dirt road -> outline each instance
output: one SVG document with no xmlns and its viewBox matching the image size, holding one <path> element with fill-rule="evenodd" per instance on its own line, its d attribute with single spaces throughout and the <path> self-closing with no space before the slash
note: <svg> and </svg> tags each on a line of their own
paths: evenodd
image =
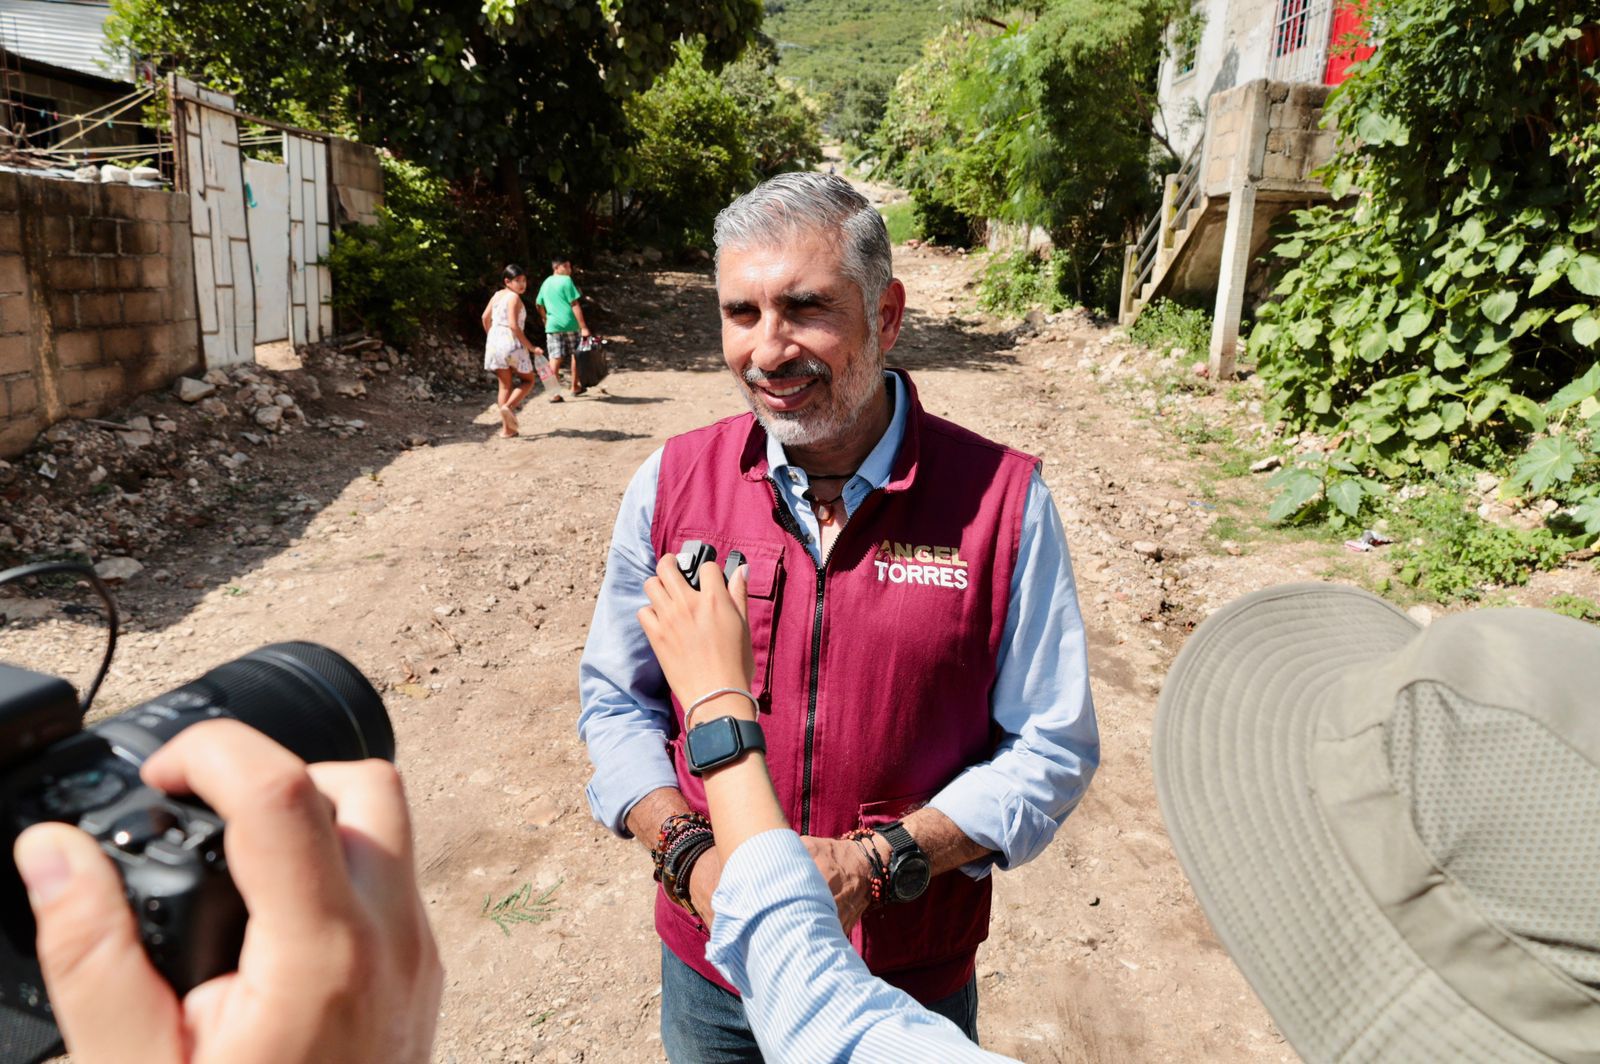
<svg viewBox="0 0 1600 1064">
<path fill-rule="evenodd" d="M 609 314 L 616 372 L 603 396 L 527 407 L 521 440 L 497 441 L 485 402 L 388 403 L 381 388 L 366 398 L 308 401 L 308 414 L 364 418 L 369 431 L 343 442 L 308 437 L 278 449 L 278 495 L 240 491 L 241 526 L 271 516 L 265 533 L 230 542 L 225 520 L 187 533 L 158 562 L 179 577 L 164 584 L 136 576 L 119 593 L 132 618 L 100 706 L 122 707 L 269 640 L 310 637 L 342 649 L 384 689 L 417 817 L 422 880 L 449 970 L 437 1058 L 442 1061 L 657 1061 L 658 945 L 650 925 L 650 864 L 636 844 L 615 840 L 591 821 L 583 798 L 588 762 L 576 735 L 576 674 L 618 498 L 633 469 L 669 435 L 742 408 L 718 355 L 709 276 L 656 271 L 587 281 Z M 911 293 L 910 327 L 890 360 L 914 371 L 929 409 L 1041 456 L 1067 526 L 1087 622 L 1105 762 L 1086 801 L 1042 858 L 999 879 L 992 936 L 978 956 L 985 1044 L 1028 1061 L 1275 1060 L 1294 1058 L 1208 930 L 1173 857 L 1155 806 L 1148 756 L 1152 717 L 1162 676 L 1189 624 L 1236 593 L 1284 578 L 1323 574 L 1338 558 L 1305 544 L 1267 543 L 1232 557 L 1209 527 L 1228 509 L 1207 489 L 1217 472 L 1189 455 L 1150 417 L 1168 401 L 1141 384 L 1154 358 L 1071 316 L 1014 334 L 972 312 L 972 262 L 949 254 L 898 249 L 897 266 Z M 51 603 L 6 601 L 0 655 L 84 677 L 98 633 Z M 1203 401 L 1179 394 L 1201 417 L 1205 403 L 1247 405 L 1249 395 Z M 421 432 L 435 443 L 406 449 L 398 442 Z M 290 481 L 298 504 L 273 508 Z"/>
</svg>

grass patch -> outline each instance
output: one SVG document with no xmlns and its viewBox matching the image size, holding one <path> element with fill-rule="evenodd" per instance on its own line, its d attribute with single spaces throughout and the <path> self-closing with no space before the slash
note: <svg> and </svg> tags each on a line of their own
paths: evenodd
<svg viewBox="0 0 1600 1064">
<path fill-rule="evenodd" d="M 1130 339 L 1152 349 L 1167 353 L 1176 348 L 1182 348 L 1190 355 L 1202 355 L 1210 349 L 1211 317 L 1205 311 L 1162 298 L 1155 301 L 1141 312 L 1128 331 Z"/>
<path fill-rule="evenodd" d="M 891 243 L 900 245 L 911 239 L 922 239 L 923 235 L 922 228 L 913 203 L 909 200 L 889 204 L 880 211 L 886 225 Z"/>
<path fill-rule="evenodd" d="M 494 901 L 492 895 L 486 895 L 480 913 L 498 926 L 506 937 L 510 937 L 512 925 L 521 924 L 535 924 L 545 922 L 558 908 L 553 901 L 554 895 L 562 882 L 558 882 L 536 896 L 530 883 L 526 883 L 498 901 Z"/>
<path fill-rule="evenodd" d="M 1562 615 L 1583 621 L 1600 622 L 1600 604 L 1586 597 L 1567 593 L 1561 593 L 1552 597 L 1546 604 L 1545 608 Z"/>
<path fill-rule="evenodd" d="M 1036 307 L 1052 313 L 1067 309 L 1075 304 L 1062 292 L 1061 260 L 1046 257 L 1034 252 L 1022 251 L 1011 255 L 993 257 L 985 268 L 978 287 L 979 302 L 983 308 L 1005 314 L 1023 315 Z"/>
<path fill-rule="evenodd" d="M 1521 586 L 1533 572 L 1558 565 L 1568 548 L 1547 528 L 1528 530 L 1509 528 L 1482 520 L 1469 506 L 1460 490 L 1440 484 L 1398 507 L 1395 523 L 1397 544 L 1390 558 L 1396 569 L 1395 581 L 1411 586 L 1443 603 L 1456 599 L 1479 600 L 1490 586 Z"/>
</svg>

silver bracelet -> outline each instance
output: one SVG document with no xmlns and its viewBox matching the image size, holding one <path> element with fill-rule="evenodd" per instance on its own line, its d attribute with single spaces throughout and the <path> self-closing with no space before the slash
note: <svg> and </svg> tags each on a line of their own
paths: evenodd
<svg viewBox="0 0 1600 1064">
<path fill-rule="evenodd" d="M 712 691 L 693 701 L 688 707 L 685 713 L 685 732 L 692 727 L 693 714 L 701 705 L 725 694 L 737 694 L 749 700 L 759 716 L 760 709 L 758 699 L 749 691 L 744 689 L 732 687 L 724 687 Z"/>
</svg>

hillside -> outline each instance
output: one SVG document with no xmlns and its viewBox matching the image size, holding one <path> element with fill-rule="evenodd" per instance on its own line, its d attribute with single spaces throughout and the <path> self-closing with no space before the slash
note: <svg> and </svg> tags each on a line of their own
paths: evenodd
<svg viewBox="0 0 1600 1064">
<path fill-rule="evenodd" d="M 947 19 L 946 5 L 932 0 L 767 0 L 764 32 L 777 43 L 781 72 L 816 97 L 826 97 L 829 130 L 847 139 L 874 125 L 897 75 L 918 58 L 924 41 L 934 35 Z"/>
</svg>

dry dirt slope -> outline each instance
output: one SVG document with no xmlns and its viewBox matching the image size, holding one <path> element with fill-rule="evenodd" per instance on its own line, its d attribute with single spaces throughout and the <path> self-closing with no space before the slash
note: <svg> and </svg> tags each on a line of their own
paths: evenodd
<svg viewBox="0 0 1600 1064">
<path fill-rule="evenodd" d="M 357 439 L 285 449 L 274 458 L 313 510 L 252 548 L 226 544 L 219 525 L 195 530 L 160 559 L 194 586 L 135 578 L 120 594 L 134 615 L 102 706 L 126 705 L 271 639 L 316 638 L 344 651 L 384 687 L 416 811 L 424 886 L 449 968 L 438 1060 L 657 1060 L 658 945 L 649 926 L 652 883 L 643 853 L 592 824 L 582 794 L 588 763 L 576 736 L 575 674 L 618 498 L 634 467 L 669 435 L 740 408 L 716 353 L 714 306 L 705 274 L 661 273 L 590 279 L 619 336 L 609 396 L 527 408 L 522 440 L 497 442 L 481 402 L 386 405 L 381 397 L 307 404 L 310 414 L 358 411 L 373 429 Z M 993 935 L 979 956 L 985 1044 L 1029 1061 L 1274 1060 L 1294 1058 L 1209 932 L 1176 864 L 1157 815 L 1148 761 L 1152 714 L 1163 673 L 1192 620 L 1231 595 L 1284 578 L 1321 575 L 1330 564 L 1319 548 L 1280 543 L 1237 558 L 1218 551 L 1202 486 L 1212 471 L 1175 451 L 1123 385 L 1149 361 L 1076 318 L 1014 336 L 971 312 L 971 263 L 952 255 L 900 249 L 896 263 L 911 292 L 910 328 L 892 360 L 913 369 L 930 409 L 1041 456 L 1069 532 L 1087 624 L 1106 761 L 1086 801 L 1042 858 L 999 879 Z M 6 658 L 81 672 L 95 633 L 46 605 L 0 631 Z M 482 911 L 510 898 L 503 911 L 528 917 L 501 927 Z M 393 443 L 421 431 L 436 445 L 395 452 Z"/>
</svg>

